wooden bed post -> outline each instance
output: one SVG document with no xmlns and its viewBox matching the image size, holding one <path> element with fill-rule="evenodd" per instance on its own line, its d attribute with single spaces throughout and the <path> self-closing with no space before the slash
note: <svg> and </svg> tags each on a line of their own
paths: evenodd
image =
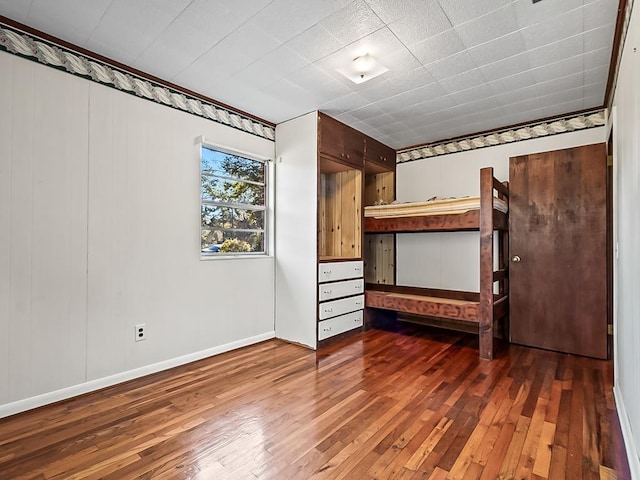
<svg viewBox="0 0 640 480">
<path fill-rule="evenodd" d="M 494 251 L 493 198 L 493 168 L 487 167 L 480 170 L 480 277 L 479 332 L 479 350 L 481 359 L 492 360 L 494 355 L 493 332 L 494 315 L 493 310 Z"/>
</svg>

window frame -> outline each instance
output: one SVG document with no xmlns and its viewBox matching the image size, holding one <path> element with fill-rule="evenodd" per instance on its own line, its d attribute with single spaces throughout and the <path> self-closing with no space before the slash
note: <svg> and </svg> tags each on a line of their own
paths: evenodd
<svg viewBox="0 0 640 480">
<path fill-rule="evenodd" d="M 234 209 L 258 211 L 263 212 L 263 228 L 252 230 L 240 229 L 240 231 L 247 232 L 251 231 L 262 232 L 262 250 L 254 252 L 205 252 L 202 248 L 202 243 L 200 243 L 200 260 L 266 257 L 270 256 L 270 195 L 270 168 L 271 158 L 221 145 L 208 141 L 201 137 L 198 146 L 198 158 L 200 175 L 199 179 L 200 189 L 200 207 L 199 236 L 202 240 L 203 225 L 202 220 L 202 211 L 204 206 L 226 207 Z M 205 200 L 202 191 L 203 183 L 202 179 L 203 175 L 202 162 L 204 148 L 224 154 L 262 163 L 264 170 L 264 181 L 260 182 L 218 175 L 211 175 L 223 181 L 239 181 L 251 184 L 262 186 L 263 190 L 263 205 L 256 205 L 228 202 L 220 202 Z M 235 229 L 223 229 L 232 231 Z"/>
</svg>

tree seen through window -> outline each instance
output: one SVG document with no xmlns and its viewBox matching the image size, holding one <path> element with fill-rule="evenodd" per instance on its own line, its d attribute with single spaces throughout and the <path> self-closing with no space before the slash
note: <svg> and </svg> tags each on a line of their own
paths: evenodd
<svg viewBox="0 0 640 480">
<path fill-rule="evenodd" d="M 265 214 L 265 166 L 264 162 L 226 153 L 203 146 L 201 158 L 201 251 L 206 254 L 250 252 L 264 252 Z"/>
</svg>

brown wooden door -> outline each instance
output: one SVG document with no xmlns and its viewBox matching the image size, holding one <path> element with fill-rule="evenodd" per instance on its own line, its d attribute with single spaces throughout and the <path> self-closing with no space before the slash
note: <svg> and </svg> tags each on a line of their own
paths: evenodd
<svg viewBox="0 0 640 480">
<path fill-rule="evenodd" d="M 606 156 L 605 143 L 510 158 L 510 208 L 509 217 L 510 239 L 510 337 L 512 342 L 520 344 L 599 358 L 607 358 L 607 281 L 606 258 Z"/>
</svg>

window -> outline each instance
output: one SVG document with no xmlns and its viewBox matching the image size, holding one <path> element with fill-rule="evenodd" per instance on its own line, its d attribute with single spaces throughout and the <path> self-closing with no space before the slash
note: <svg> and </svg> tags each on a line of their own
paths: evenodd
<svg viewBox="0 0 640 480">
<path fill-rule="evenodd" d="M 215 256 L 227 254 L 265 253 L 266 197 L 266 162 L 220 151 L 203 145 L 201 149 L 201 253 L 206 256 Z"/>
</svg>

